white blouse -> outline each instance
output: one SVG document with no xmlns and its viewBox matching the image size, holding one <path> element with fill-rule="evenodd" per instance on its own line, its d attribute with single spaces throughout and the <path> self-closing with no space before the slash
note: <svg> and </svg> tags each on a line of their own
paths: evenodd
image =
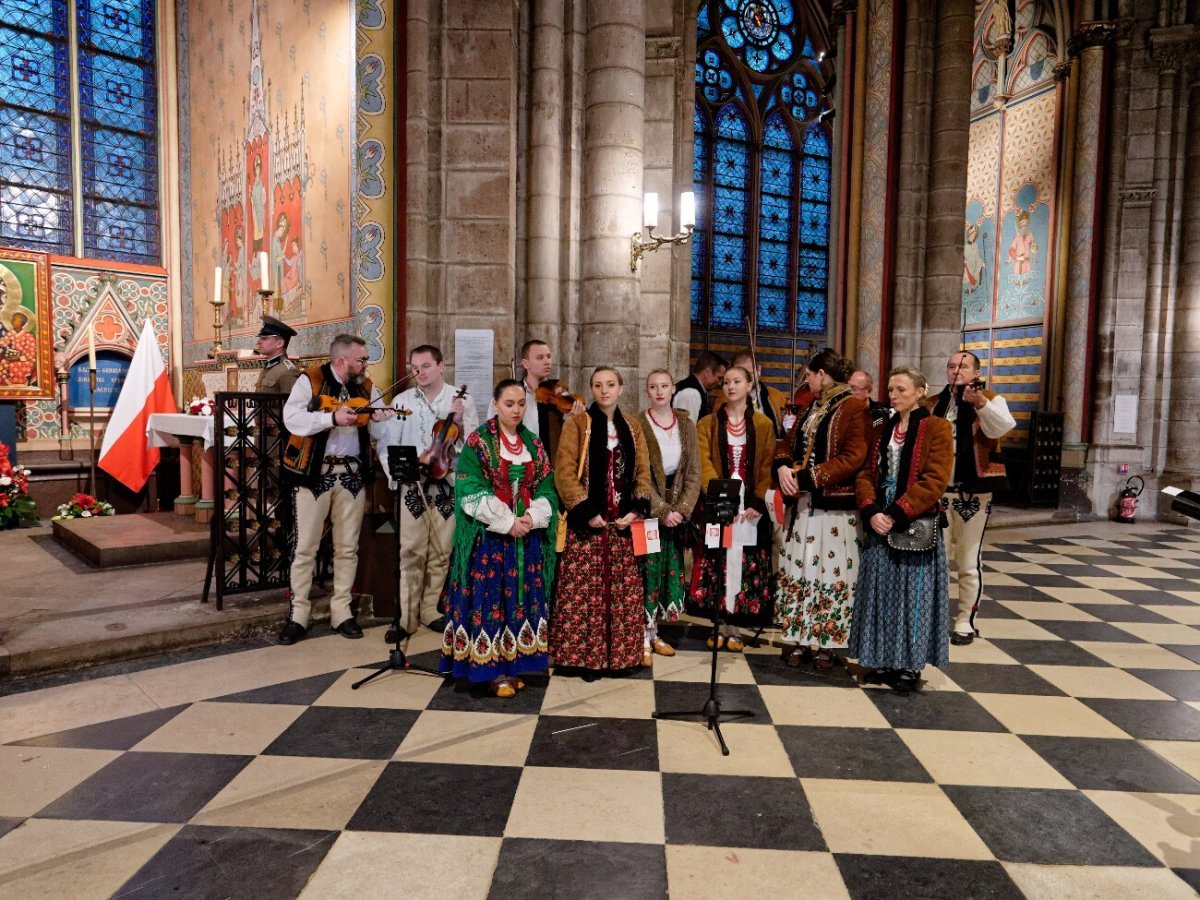
<svg viewBox="0 0 1200 900">
<path fill-rule="evenodd" d="M 680 430 L 677 422 L 671 427 L 665 429 L 659 426 L 651 414 L 647 411 L 647 416 L 659 446 L 662 458 L 664 474 L 668 476 L 673 475 L 678 469 L 682 452 Z"/>
<path fill-rule="evenodd" d="M 509 533 L 517 517 L 512 509 L 494 494 L 488 493 L 481 493 L 463 497 L 461 503 L 465 513 L 485 525 L 489 531 L 501 534 Z M 551 511 L 549 502 L 544 498 L 533 498 L 528 511 L 535 529 L 546 528 L 549 524 Z M 532 464 L 532 456 L 523 442 L 519 453 L 513 454 L 500 441 L 500 457 L 514 464 Z"/>
</svg>

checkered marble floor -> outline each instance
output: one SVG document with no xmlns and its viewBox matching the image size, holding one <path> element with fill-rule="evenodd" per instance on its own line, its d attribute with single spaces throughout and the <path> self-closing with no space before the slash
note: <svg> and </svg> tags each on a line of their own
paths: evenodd
<svg viewBox="0 0 1200 900">
<path fill-rule="evenodd" d="M 354 692 L 349 686 L 386 655 L 380 627 L 362 641 L 313 636 L 293 647 L 272 646 L 73 681 L 36 691 L 8 685 L 0 704 L 0 897 L 275 897 L 598 898 L 769 896 L 852 897 L 1191 897 L 1200 886 L 1200 532 L 1166 526 L 1096 524 L 993 532 L 984 555 L 988 572 L 980 641 L 951 649 L 952 664 L 917 695 L 857 686 L 845 671 L 788 670 L 773 646 L 721 658 L 722 702 L 757 714 L 723 729 L 733 753 L 723 758 L 703 724 L 652 720 L 654 708 L 700 707 L 707 693 L 708 658 L 700 625 L 677 627 L 669 636 L 681 652 L 630 678 L 529 680 L 528 689 L 505 703 L 420 674 L 389 674 Z M 414 639 L 414 661 L 432 661 L 435 636 Z"/>
</svg>

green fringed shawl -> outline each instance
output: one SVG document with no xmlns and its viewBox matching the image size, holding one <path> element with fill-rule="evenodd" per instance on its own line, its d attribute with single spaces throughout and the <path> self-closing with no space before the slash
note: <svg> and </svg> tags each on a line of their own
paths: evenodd
<svg viewBox="0 0 1200 900">
<path fill-rule="evenodd" d="M 502 475 L 504 471 L 496 420 L 491 418 L 470 435 L 459 457 L 455 483 L 455 527 L 452 554 L 451 577 L 454 582 L 461 584 L 471 577 L 470 568 L 471 556 L 477 541 L 486 526 L 468 514 L 463 507 L 463 500 L 481 494 L 499 495 L 507 490 Z M 550 518 L 542 546 L 543 579 L 548 597 L 554 577 L 557 558 L 554 536 L 550 530 L 556 526 L 558 504 L 549 457 L 537 437 L 522 425 L 518 431 L 532 458 L 531 462 L 512 466 L 532 471 L 530 486 L 531 499 L 545 498 L 550 504 Z"/>
</svg>

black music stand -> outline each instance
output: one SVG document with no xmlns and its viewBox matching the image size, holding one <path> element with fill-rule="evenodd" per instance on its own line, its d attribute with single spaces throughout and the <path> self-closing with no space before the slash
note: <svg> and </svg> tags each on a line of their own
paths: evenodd
<svg viewBox="0 0 1200 900">
<path fill-rule="evenodd" d="M 416 448 L 412 446 L 393 446 L 388 446 L 388 469 L 390 479 L 397 484 L 393 497 L 397 544 L 395 573 L 397 594 L 392 626 L 389 635 L 394 644 L 387 660 L 379 669 L 351 685 L 354 690 L 390 671 L 415 672 L 444 679 L 444 674 L 434 669 L 409 662 L 402 646 L 411 635 L 400 624 L 402 604 L 402 570 L 400 560 L 402 494 L 406 486 L 418 482 L 419 472 Z"/>
<path fill-rule="evenodd" d="M 719 699 L 717 675 L 720 629 L 723 622 L 725 601 L 724 578 L 719 587 L 713 591 L 713 620 L 710 689 L 709 697 L 700 710 L 655 711 L 652 718 L 684 720 L 698 717 L 706 722 L 709 729 L 715 733 L 723 755 L 728 756 L 730 752 L 720 729 L 720 718 L 736 719 L 753 717 L 755 713 L 748 710 L 723 710 Z M 732 524 L 740 505 L 742 482 L 736 479 L 715 479 L 710 482 L 704 498 L 704 520 L 706 524 L 716 524 L 723 528 Z M 716 571 L 723 574 L 726 568 L 727 552 L 721 541 L 716 548 Z"/>
</svg>

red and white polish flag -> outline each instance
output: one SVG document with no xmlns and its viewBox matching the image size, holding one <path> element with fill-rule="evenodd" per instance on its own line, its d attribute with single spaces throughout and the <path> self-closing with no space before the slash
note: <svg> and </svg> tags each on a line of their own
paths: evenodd
<svg viewBox="0 0 1200 900">
<path fill-rule="evenodd" d="M 133 491 L 140 491 L 159 460 L 160 449 L 148 446 L 148 418 L 153 413 L 174 413 L 178 411 L 151 322 L 147 319 L 140 337 L 133 358 L 106 429 L 98 462 L 99 467 Z"/>
</svg>

